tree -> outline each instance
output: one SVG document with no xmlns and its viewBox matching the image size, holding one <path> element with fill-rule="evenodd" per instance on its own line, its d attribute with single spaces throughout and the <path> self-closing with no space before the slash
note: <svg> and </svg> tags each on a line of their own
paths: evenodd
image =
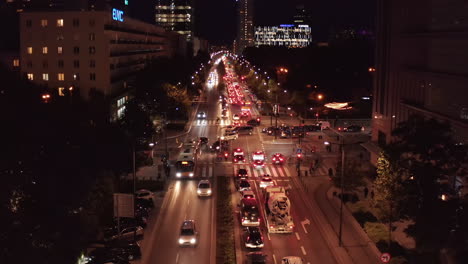
<svg viewBox="0 0 468 264">
<path fill-rule="evenodd" d="M 399 167 L 396 162 L 391 162 L 389 155 L 382 151 L 378 160 L 377 171 L 377 177 L 374 183 L 374 192 L 375 194 L 372 203 L 377 213 L 378 218 L 384 221 L 391 221 L 399 219 L 402 204 L 400 204 L 408 198 L 404 190 L 403 181 L 402 177 L 404 173 Z"/>
<path fill-rule="evenodd" d="M 363 185 L 364 183 L 363 179 L 365 174 L 362 170 L 359 163 L 355 162 L 345 161 L 344 175 L 343 182 L 342 181 L 341 169 L 342 165 L 341 162 L 337 162 L 336 172 L 332 179 L 333 183 L 336 187 L 341 188 L 341 184 L 343 183 L 343 189 L 345 193 L 354 191 L 358 187 Z"/>
<path fill-rule="evenodd" d="M 452 202 L 444 202 L 439 199 L 440 185 L 438 180 L 445 176 L 453 176 L 466 160 L 466 149 L 462 150 L 453 140 L 449 124 L 440 122 L 434 119 L 426 119 L 420 116 L 411 116 L 407 121 L 399 124 L 392 134 L 396 137 L 395 141 L 386 148 L 391 153 L 396 153 L 399 166 L 409 178 L 404 183 L 406 191 L 409 198 L 404 202 L 406 214 L 414 220 L 415 224 L 408 229 L 408 233 L 415 238 L 418 250 L 422 253 L 436 252 L 446 246 L 450 231 L 451 220 L 456 208 Z"/>
</svg>

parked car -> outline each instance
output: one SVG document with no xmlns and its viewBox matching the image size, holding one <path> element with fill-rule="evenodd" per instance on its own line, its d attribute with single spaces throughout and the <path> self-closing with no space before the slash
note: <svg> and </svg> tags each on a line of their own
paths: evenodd
<svg viewBox="0 0 468 264">
<path fill-rule="evenodd" d="M 142 189 L 135 192 L 135 198 L 138 199 L 142 199 L 149 200 L 153 201 L 154 199 L 154 193 L 150 191 L 145 189 Z"/>
<path fill-rule="evenodd" d="M 132 227 L 121 228 L 120 233 L 118 231 L 117 227 L 115 227 L 105 230 L 105 235 L 104 240 L 106 241 L 117 240 L 115 239 L 124 240 L 133 240 L 140 239 L 143 235 L 144 232 L 142 227 L 140 226 L 130 226 Z"/>
</svg>

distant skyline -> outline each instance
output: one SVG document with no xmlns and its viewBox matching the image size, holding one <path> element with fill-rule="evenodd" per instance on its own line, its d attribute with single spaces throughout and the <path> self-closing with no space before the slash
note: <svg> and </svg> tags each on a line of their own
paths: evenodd
<svg viewBox="0 0 468 264">
<path fill-rule="evenodd" d="M 291 22 L 296 10 L 296 5 L 304 5 L 311 15 L 312 21 L 312 31 L 314 40 L 327 40 L 331 29 L 338 29 L 352 27 L 357 27 L 374 28 L 375 4 L 373 0 L 362 0 L 358 2 L 346 0 L 310 1 L 300 0 L 255 0 L 255 10 L 254 25 L 277 25 Z M 195 0 L 195 26 L 196 34 L 207 39 L 214 44 L 231 44 L 236 35 L 236 0 Z"/>
</svg>

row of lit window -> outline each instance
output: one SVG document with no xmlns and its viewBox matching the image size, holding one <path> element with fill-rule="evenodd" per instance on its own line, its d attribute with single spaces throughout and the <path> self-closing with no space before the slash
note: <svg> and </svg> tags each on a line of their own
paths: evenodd
<svg viewBox="0 0 468 264">
<path fill-rule="evenodd" d="M 62 18 L 58 18 L 60 19 L 56 19 L 56 27 L 64 27 L 64 19 Z M 72 21 L 73 28 L 74 27 L 79 27 L 80 23 L 80 20 L 76 18 L 75 17 Z M 40 26 L 43 27 L 47 27 L 48 25 L 49 24 L 47 19 L 41 19 L 40 22 Z M 26 19 L 26 27 L 32 27 L 33 23 L 32 24 L 32 20 L 28 19 L 27 21 Z M 95 20 L 90 20 L 89 23 L 90 26 L 94 26 L 95 24 Z"/>
<path fill-rule="evenodd" d="M 73 67 L 75 68 L 79 68 L 80 66 L 80 61 L 78 60 L 74 60 L 73 63 Z M 96 66 L 96 61 L 94 60 L 90 60 L 89 63 L 89 67 L 91 68 L 95 68 Z M 64 61 L 59 59 L 57 64 L 59 68 L 63 68 L 64 66 Z M 48 68 L 48 61 L 46 60 L 44 60 L 42 64 L 43 68 Z M 33 66 L 31 61 L 28 61 L 27 63 L 27 67 L 30 68 Z M 19 67 L 19 60 L 17 63 Z M 14 66 L 16 66 L 15 64 Z"/>
<path fill-rule="evenodd" d="M 65 74 L 63 73 L 58 73 L 57 76 L 57 80 L 60 81 L 65 81 Z M 49 74 L 47 73 L 42 73 L 42 80 L 45 81 L 49 81 Z M 89 75 L 89 79 L 93 81 L 97 80 L 96 79 L 96 74 L 94 73 L 90 73 Z M 27 79 L 33 81 L 34 79 L 34 74 L 32 73 L 27 73 Z M 73 76 L 73 80 L 75 81 L 80 80 L 79 73 L 74 73 Z"/>
<path fill-rule="evenodd" d="M 156 10 L 164 10 L 173 9 L 186 10 L 184 9 L 190 10 L 191 8 L 191 6 L 156 6 Z"/>
<path fill-rule="evenodd" d="M 96 53 L 96 49 L 95 46 L 90 46 L 88 50 L 89 50 L 89 54 L 94 54 Z M 73 49 L 73 53 L 75 54 L 79 54 L 80 52 L 80 48 L 78 47 L 74 47 Z M 27 54 L 33 54 L 33 47 L 29 46 L 28 48 L 27 46 Z M 42 47 L 42 54 L 48 54 L 48 47 Z M 63 52 L 63 48 L 61 47 L 57 47 L 57 52 L 58 54 L 62 54 Z"/>
</svg>

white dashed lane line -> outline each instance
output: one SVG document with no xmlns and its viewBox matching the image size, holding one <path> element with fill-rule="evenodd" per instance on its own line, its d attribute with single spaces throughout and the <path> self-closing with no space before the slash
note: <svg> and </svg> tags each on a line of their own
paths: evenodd
<svg viewBox="0 0 468 264">
<path fill-rule="evenodd" d="M 303 255 L 307 255 L 307 254 L 304 247 L 302 245 L 301 248 Z"/>
<path fill-rule="evenodd" d="M 300 237 L 298 232 L 295 232 L 296 237 L 299 241 L 300 239 Z"/>
</svg>

